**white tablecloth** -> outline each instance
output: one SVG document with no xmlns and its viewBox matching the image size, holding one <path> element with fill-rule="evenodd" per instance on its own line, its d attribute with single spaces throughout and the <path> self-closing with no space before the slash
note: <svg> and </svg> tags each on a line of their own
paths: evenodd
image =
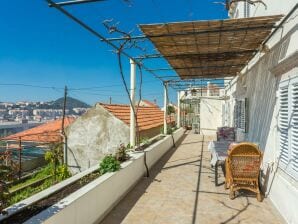
<svg viewBox="0 0 298 224">
<path fill-rule="evenodd" d="M 232 142 L 230 141 L 211 141 L 208 146 L 208 149 L 211 153 L 212 154 L 211 165 L 215 166 L 216 162 L 219 161 L 224 161 L 227 157 L 227 153 L 229 146 Z"/>
<path fill-rule="evenodd" d="M 224 161 L 227 157 L 227 152 L 231 143 L 236 144 L 238 144 L 237 143 L 230 141 L 211 141 L 208 146 L 208 150 L 211 152 L 212 156 L 211 162 L 210 162 L 213 166 L 215 165 L 217 161 Z M 254 142 L 252 143 L 256 145 L 256 147 L 259 147 L 259 143 Z"/>
</svg>

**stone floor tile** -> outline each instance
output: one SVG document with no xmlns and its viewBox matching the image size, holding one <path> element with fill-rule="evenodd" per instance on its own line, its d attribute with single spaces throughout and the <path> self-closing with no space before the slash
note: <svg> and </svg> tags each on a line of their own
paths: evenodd
<svg viewBox="0 0 298 224">
<path fill-rule="evenodd" d="M 280 224 L 285 223 L 271 203 L 266 199 L 261 203 L 257 201 L 254 195 L 250 195 L 243 193 L 233 200 L 229 200 L 229 191 L 224 189 L 223 185 L 215 187 L 214 182 L 214 170 L 210 165 L 210 154 L 207 148 L 208 142 L 212 140 L 212 136 L 204 136 L 204 142 L 202 142 L 203 136 L 191 133 L 187 133 L 179 146 L 175 149 L 170 150 L 150 171 L 150 177 L 142 179 L 136 186 L 107 216 L 101 223 L 108 224 L 120 223 L 135 224 L 133 223 L 141 224 L 145 223 L 156 224 L 222 224 L 227 223 L 231 224 L 235 223 L 248 224 L 268 224 Z M 224 177 L 221 172 L 219 181 L 224 183 Z"/>
</svg>

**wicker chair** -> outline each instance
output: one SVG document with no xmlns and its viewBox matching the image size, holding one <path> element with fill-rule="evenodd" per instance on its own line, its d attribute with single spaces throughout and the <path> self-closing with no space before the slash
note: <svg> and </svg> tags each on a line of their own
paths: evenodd
<svg viewBox="0 0 298 224">
<path fill-rule="evenodd" d="M 259 179 L 260 167 L 262 159 L 262 153 L 255 144 L 245 142 L 243 143 L 237 144 L 231 148 L 228 152 L 228 157 L 226 161 L 226 180 L 225 187 L 230 189 L 230 198 L 233 199 L 235 198 L 235 191 L 242 189 L 249 190 L 256 193 L 258 201 L 262 201 L 262 196 L 259 187 Z"/>
</svg>

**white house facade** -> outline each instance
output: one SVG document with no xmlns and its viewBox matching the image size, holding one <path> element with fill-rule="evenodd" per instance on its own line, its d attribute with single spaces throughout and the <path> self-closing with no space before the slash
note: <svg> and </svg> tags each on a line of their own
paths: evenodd
<svg viewBox="0 0 298 224">
<path fill-rule="evenodd" d="M 283 20 L 277 26 L 263 48 L 262 53 L 257 53 L 237 77 L 231 81 L 225 90 L 229 98 L 224 104 L 223 122 L 226 126 L 237 126 L 237 138 L 242 141 L 245 140 L 259 143 L 260 147 L 264 152 L 263 165 L 263 175 L 262 179 L 265 195 L 269 197 L 273 203 L 288 223 L 298 223 L 297 203 L 298 201 L 298 13 L 297 0 L 263 0 L 264 5 L 260 2 L 253 5 L 246 2 L 242 2 L 234 3 L 230 9 L 230 14 L 231 18 L 253 17 L 269 15 L 277 15 L 281 14 L 285 16 Z"/>
</svg>

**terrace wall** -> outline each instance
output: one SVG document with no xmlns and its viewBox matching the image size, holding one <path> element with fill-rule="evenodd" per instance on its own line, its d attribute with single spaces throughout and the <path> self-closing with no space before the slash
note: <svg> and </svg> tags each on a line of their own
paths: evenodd
<svg viewBox="0 0 298 224">
<path fill-rule="evenodd" d="M 107 173 L 73 193 L 47 209 L 33 217 L 25 223 L 44 223 L 48 224 L 57 223 L 70 223 L 74 224 L 89 223 L 99 223 L 105 216 L 138 182 L 145 174 L 144 157 L 144 152 L 136 152 L 131 154 L 132 158 L 128 161 L 121 164 L 121 168 L 119 171 L 112 173 Z M 173 133 L 173 136 L 169 135 L 150 146 L 146 150 L 146 159 L 149 169 L 167 152 L 172 149 L 174 143 L 181 139 L 184 133 L 184 129 L 180 128 Z"/>
</svg>

